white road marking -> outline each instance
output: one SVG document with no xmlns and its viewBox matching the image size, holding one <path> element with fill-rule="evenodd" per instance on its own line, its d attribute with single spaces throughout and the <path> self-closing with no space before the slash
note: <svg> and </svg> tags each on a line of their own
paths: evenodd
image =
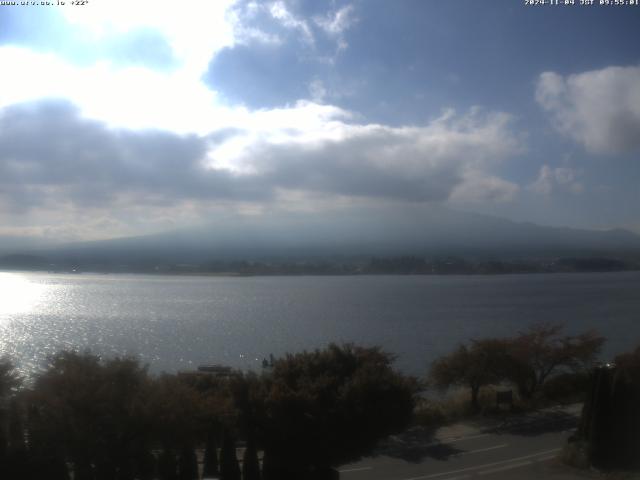
<svg viewBox="0 0 640 480">
<path fill-rule="evenodd" d="M 507 447 L 510 444 L 500 444 L 502 445 L 498 445 L 490 447 L 479 449 L 468 451 L 464 451 L 458 454 L 454 455 L 455 456 L 459 456 L 471 454 L 476 453 L 484 452 L 496 449 Z"/>
<path fill-rule="evenodd" d="M 468 440 L 489 436 L 490 434 L 486 433 L 484 434 L 480 434 L 463 437 L 451 437 L 443 439 L 439 442 L 436 443 L 453 443 L 461 441 Z"/>
<path fill-rule="evenodd" d="M 454 455 L 456 457 L 475 453 L 479 453 L 507 447 L 510 444 L 502 444 L 485 448 L 468 451 L 462 452 L 458 454 Z M 339 472 L 344 473 L 355 472 L 369 470 L 374 469 L 370 465 L 365 467 L 357 467 L 345 469 L 340 469 Z M 469 475 L 465 475 L 461 477 L 455 477 L 451 479 L 443 479 L 446 480 L 455 480 L 465 478 Z"/>
<path fill-rule="evenodd" d="M 340 469 L 339 471 L 340 473 L 344 473 L 360 471 L 370 470 L 374 467 L 367 466 L 369 467 L 363 467 L 344 469 Z"/>
<path fill-rule="evenodd" d="M 502 467 L 495 468 L 478 472 L 479 475 L 482 475 L 506 471 L 511 469 L 534 464 L 534 463 L 539 462 L 547 461 L 556 458 L 556 455 L 550 455 L 548 456 L 542 457 L 527 461 L 509 465 Z"/>
<path fill-rule="evenodd" d="M 561 448 L 557 448 L 551 450 L 543 451 L 532 454 L 519 457 L 516 457 L 506 460 L 478 465 L 461 469 L 421 476 L 408 478 L 403 480 L 423 480 L 448 475 L 481 469 L 487 467 L 502 465 L 538 456 L 550 454 L 561 450 Z"/>
</svg>

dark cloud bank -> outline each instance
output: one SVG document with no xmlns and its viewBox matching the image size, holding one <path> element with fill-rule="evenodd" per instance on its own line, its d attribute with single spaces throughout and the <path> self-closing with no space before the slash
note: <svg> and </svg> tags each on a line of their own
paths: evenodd
<svg viewBox="0 0 640 480">
<path fill-rule="evenodd" d="M 26 209 L 46 203 L 71 201 L 81 206 L 110 204 L 121 193 L 133 194 L 142 201 L 157 202 L 171 202 L 186 198 L 206 199 L 227 198 L 260 199 L 269 194 L 252 182 L 236 178 L 224 171 L 203 169 L 202 163 L 207 147 L 207 140 L 196 136 L 180 136 L 159 131 L 144 131 L 138 132 L 110 129 L 98 122 L 83 119 L 75 108 L 66 102 L 43 102 L 6 108 L 0 118 L 0 180 L 6 201 L 16 209 Z"/>
<path fill-rule="evenodd" d="M 46 205 L 71 203 L 79 207 L 112 205 L 122 195 L 143 205 L 171 204 L 183 200 L 215 201 L 222 200 L 269 202 L 279 188 L 361 197 L 382 198 L 406 201 L 444 201 L 463 180 L 466 167 L 493 154 L 502 155 L 511 148 L 507 140 L 497 138 L 495 146 L 476 133 L 455 132 L 441 143 L 433 134 L 421 129 L 398 130 L 380 126 L 363 127 L 344 125 L 345 137 L 339 140 L 322 140 L 311 145 L 294 141 L 282 144 L 256 140 L 247 147 L 241 159 L 253 167 L 252 173 L 237 174 L 229 170 L 206 167 L 207 149 L 241 132 L 230 130 L 221 131 L 205 137 L 191 135 L 183 136 L 161 131 L 129 131 L 109 128 L 98 122 L 82 118 L 77 110 L 67 102 L 46 101 L 5 108 L 0 117 L 0 182 L 3 203 L 12 211 L 24 211 Z M 426 135 L 426 145 L 420 143 Z"/>
</svg>

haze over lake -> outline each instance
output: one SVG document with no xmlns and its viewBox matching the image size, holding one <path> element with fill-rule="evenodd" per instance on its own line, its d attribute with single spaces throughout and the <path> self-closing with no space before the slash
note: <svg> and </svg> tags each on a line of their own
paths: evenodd
<svg viewBox="0 0 640 480">
<path fill-rule="evenodd" d="M 86 349 L 105 355 L 136 355 L 155 372 L 195 369 L 200 363 L 221 363 L 240 368 L 259 370 L 263 357 L 319 347 L 331 342 L 354 342 L 365 345 L 379 345 L 398 356 L 397 366 L 407 373 L 423 375 L 430 361 L 470 338 L 513 334 L 535 321 L 564 321 L 570 334 L 596 328 L 607 337 L 603 360 L 640 343 L 640 272 L 617 273 L 504 275 L 500 276 L 359 276 L 325 277 L 196 277 L 88 274 L 0 273 L 0 353 L 13 355 L 23 370 L 33 370 L 43 363 L 47 355 L 63 348 Z"/>
</svg>

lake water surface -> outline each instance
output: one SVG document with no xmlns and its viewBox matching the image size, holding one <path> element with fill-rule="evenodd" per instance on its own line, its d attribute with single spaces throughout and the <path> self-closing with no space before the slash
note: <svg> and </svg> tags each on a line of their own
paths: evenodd
<svg viewBox="0 0 640 480">
<path fill-rule="evenodd" d="M 62 348 L 89 349 L 104 355 L 136 355 L 154 371 L 191 369 L 202 363 L 220 363 L 258 370 L 263 357 L 325 346 L 330 342 L 354 342 L 365 345 L 380 345 L 397 356 L 397 367 L 410 374 L 424 375 L 431 360 L 473 337 L 512 335 L 535 321 L 564 321 L 569 332 L 576 333 L 595 327 L 609 339 L 602 355 L 605 359 L 640 344 L 640 272 L 596 274 L 548 274 L 485 276 L 353 276 L 331 277 L 200 277 L 90 274 L 0 273 L 0 353 L 11 354 L 26 372 L 39 367 L 47 356 Z"/>
</svg>

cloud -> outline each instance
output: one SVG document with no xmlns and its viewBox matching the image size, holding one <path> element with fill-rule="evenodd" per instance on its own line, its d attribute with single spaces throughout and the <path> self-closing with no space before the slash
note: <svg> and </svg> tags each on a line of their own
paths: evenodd
<svg viewBox="0 0 640 480">
<path fill-rule="evenodd" d="M 133 65 L 146 66 L 152 69 L 163 70 L 170 70 L 176 68 L 178 64 L 172 50 L 165 37 L 155 30 L 149 29 L 137 29 L 96 45 L 91 45 L 77 38 L 81 45 L 77 47 L 83 57 L 89 57 L 94 56 L 102 51 L 102 58 L 111 59 L 119 65 Z"/>
<path fill-rule="evenodd" d="M 308 86 L 309 93 L 312 101 L 319 103 L 323 102 L 323 101 L 327 95 L 327 91 L 322 81 L 316 78 L 309 83 Z"/>
<path fill-rule="evenodd" d="M 285 105 L 310 97 L 309 86 L 315 79 L 320 80 L 321 60 L 334 48 L 315 39 L 309 51 L 300 52 L 292 38 L 283 34 L 300 35 L 298 25 L 304 24 L 313 37 L 321 37 L 322 30 L 310 19 L 313 15 L 296 14 L 286 3 L 216 2 L 216 6 L 181 8 L 144 0 L 132 7 L 119 0 L 107 9 L 98 1 L 87 8 L 53 9 L 63 13 L 67 20 L 65 34 L 56 35 L 52 41 L 66 43 L 89 43 L 98 54 L 91 59 L 77 49 L 74 53 L 84 58 L 81 62 L 62 52 L 5 44 L 0 46 L 0 65 L 6 65 L 0 83 L 0 107 L 44 98 L 65 98 L 78 106 L 83 116 L 105 122 L 111 126 L 133 129 L 156 128 L 182 133 L 206 134 L 229 125 L 238 125 L 252 113 L 241 105 L 264 108 Z M 344 13 L 336 16 L 336 28 L 345 29 Z M 212 70 L 202 77 L 213 57 Z M 217 90 L 223 87 L 225 98 Z M 274 26 L 274 31 L 263 30 Z M 41 78 L 46 71 L 46 82 Z"/>
<path fill-rule="evenodd" d="M 336 43 L 339 48 L 346 48 L 345 33 L 356 23 L 355 6 L 348 4 L 338 8 L 329 9 L 313 1 L 313 8 L 303 2 L 296 2 L 279 0 L 267 2 L 248 1 L 237 1 L 230 9 L 227 15 L 233 25 L 236 43 L 243 44 L 262 43 L 277 44 L 281 45 L 284 37 L 289 36 L 289 40 L 296 39 L 297 46 L 316 49 L 328 40 Z M 321 10 L 318 14 L 308 10 Z"/>
<path fill-rule="evenodd" d="M 348 46 L 347 34 L 354 22 L 355 8 L 351 5 L 327 8 L 315 1 L 316 7 L 321 12 L 311 12 L 305 2 L 287 2 L 283 1 L 267 2 L 241 1 L 234 5 L 228 16 L 234 27 L 234 43 L 220 51 L 212 58 L 204 78 L 207 84 L 219 91 L 228 102 L 247 105 L 251 108 L 271 108 L 293 103 L 301 99 L 309 98 L 307 86 L 318 80 L 327 81 L 334 77 L 336 61 Z"/>
<path fill-rule="evenodd" d="M 0 22 L 0 45 L 21 47 L 44 53 L 52 53 L 78 65 L 85 65 L 101 61 L 110 61 L 120 65 L 141 65 L 160 70 L 168 70 L 178 67 L 178 62 L 165 36 L 156 29 L 143 26 L 135 26 L 130 30 L 113 35 L 98 36 L 84 28 L 68 23 L 64 16 L 65 8 L 59 7 L 55 8 L 5 8 Z"/>
<path fill-rule="evenodd" d="M 349 114 L 336 108 L 308 103 L 296 106 L 307 113 L 307 124 L 297 124 L 301 112 L 284 110 L 261 113 L 268 119 L 257 119 L 253 125 L 247 123 L 244 129 L 227 129 L 208 136 L 182 135 L 154 130 L 133 131 L 109 128 L 101 123 L 81 117 L 77 109 L 67 102 L 39 102 L 4 108 L 0 117 L 0 202 L 3 210 L 22 213 L 56 205 L 80 209 L 105 208 L 117 209 L 124 205 L 170 209 L 180 205 L 207 205 L 228 202 L 269 204 L 277 201 L 278 192 L 294 191 L 318 194 L 418 202 L 445 202 L 458 186 L 470 183 L 470 172 L 479 172 L 516 153 L 520 147 L 509 130 L 509 117 L 503 114 L 472 111 L 463 115 L 447 112 L 424 127 L 392 127 L 374 124 L 365 125 L 346 123 Z M 492 192 L 505 187 L 506 183 L 494 178 L 475 188 Z"/>
<path fill-rule="evenodd" d="M 323 16 L 318 16 L 314 17 L 314 23 L 324 31 L 329 36 L 336 38 L 338 46 L 338 51 L 346 49 L 348 46 L 345 36 L 346 31 L 356 22 L 354 15 L 355 9 L 353 5 L 347 5 L 334 11 L 329 12 Z"/>
<path fill-rule="evenodd" d="M 288 29 L 297 30 L 301 35 L 304 41 L 308 42 L 312 46 L 315 42 L 315 38 L 307 21 L 300 18 L 290 12 L 284 1 L 277 1 L 272 3 L 268 6 L 268 10 L 272 17 L 278 21 L 282 26 Z"/>
<path fill-rule="evenodd" d="M 225 10 L 232 37 L 209 35 L 192 55 L 188 48 L 204 24 L 198 22 L 191 33 L 178 20 L 192 15 L 180 13 L 174 26 L 163 8 L 146 16 L 137 7 L 131 16 L 95 11 L 68 20 L 101 40 L 122 38 L 121 55 L 129 55 L 128 44 L 165 39 L 178 66 L 169 70 L 107 61 L 79 64 L 57 55 L 9 45 L 0 46 L 0 64 L 13 66 L 3 71 L 0 93 L 0 224 L 11 216 L 11 225 L 68 237 L 92 238 L 102 226 L 112 234 L 154 230 L 153 226 L 202 219 L 218 209 L 254 215 L 272 207 L 317 211 L 355 201 L 361 205 L 443 203 L 453 201 L 505 201 L 517 193 L 517 186 L 495 175 L 500 163 L 521 151 L 521 143 L 514 131 L 509 114 L 472 109 L 464 114 L 450 111 L 420 125 L 394 126 L 368 122 L 352 112 L 328 103 L 333 94 L 331 86 L 308 65 L 324 65 L 322 58 L 335 52 L 355 19 L 352 6 L 303 13 L 285 2 L 265 3 L 242 2 L 241 24 L 231 10 Z M 254 58 L 265 52 L 282 56 L 272 81 L 291 77 L 284 96 L 265 109 L 227 103 L 196 74 L 204 57 L 215 54 L 216 63 L 243 53 L 247 53 L 251 68 L 273 67 L 272 58 L 262 64 Z M 230 81 L 246 90 L 260 82 L 269 91 L 277 91 L 262 75 L 249 76 L 247 85 L 230 69 Z"/>
<path fill-rule="evenodd" d="M 110 129 L 98 122 L 81 118 L 76 109 L 66 102 L 44 102 L 5 108 L 0 117 L 0 184 L 4 207 L 18 211 L 27 210 L 49 204 L 71 204 L 82 207 L 117 206 L 123 197 L 143 204 L 170 205 L 186 199 L 214 199 L 219 198 L 262 199 L 266 193 L 248 180 L 232 179 L 233 174 L 227 171 L 207 169 L 203 164 L 208 146 L 204 138 L 193 135 L 184 136 L 158 131 L 134 131 Z"/>
<path fill-rule="evenodd" d="M 354 16 L 354 9 L 353 5 L 348 5 L 334 11 L 330 12 L 323 16 L 318 16 L 314 17 L 314 22 L 324 30 L 328 34 L 337 36 L 342 34 L 355 23 Z"/>
<path fill-rule="evenodd" d="M 510 116 L 500 113 L 484 113 L 478 110 L 473 110 L 462 116 L 450 110 L 423 127 L 393 127 L 376 124 L 360 124 L 346 123 L 344 112 L 335 110 L 332 115 L 325 111 L 325 120 L 301 127 L 289 127 L 271 131 L 248 130 L 222 144 L 210 154 L 214 164 L 255 175 L 268 184 L 287 189 L 299 189 L 343 195 L 415 201 L 446 201 L 459 184 L 469 179 L 471 172 L 485 171 L 502 160 L 518 153 L 521 145 L 509 128 Z M 321 109 L 317 104 L 306 104 L 306 108 Z"/>
<path fill-rule="evenodd" d="M 181 71 L 171 72 L 160 72 L 140 66 L 119 67 L 107 62 L 100 62 L 87 66 L 79 66 L 64 60 L 50 53 L 37 53 L 23 48 L 7 46 L 0 48 L 0 65 L 12 65 L 3 71 L 0 93 L 0 107 L 38 99 L 53 98 L 66 98 L 81 108 L 83 115 L 106 122 L 111 125 L 133 129 L 148 128 L 158 128 L 185 133 L 210 131 L 219 125 L 219 121 L 233 114 L 230 110 L 216 104 L 216 95 L 203 84 Z M 44 81 L 42 72 L 46 72 L 46 81 Z"/>
<path fill-rule="evenodd" d="M 468 170 L 462 175 L 462 180 L 452 191 L 449 199 L 451 204 L 467 206 L 470 204 L 476 204 L 480 202 L 493 202 L 504 203 L 513 201 L 520 189 L 519 185 L 501 178 L 487 174 L 483 172 L 475 170 Z"/>
<path fill-rule="evenodd" d="M 92 1 L 81 8 L 65 8 L 61 9 L 67 21 L 71 26 L 87 31 L 93 38 L 106 39 L 120 36 L 124 33 L 141 29 L 148 30 L 155 30 L 165 37 L 173 52 L 174 57 L 181 62 L 181 69 L 191 75 L 201 74 L 206 68 L 212 56 L 221 49 L 234 43 L 233 25 L 226 16 L 228 10 L 236 0 L 217 0 L 213 2 L 206 0 L 191 0 L 188 6 L 178 6 L 172 2 L 160 2 L 153 0 L 139 0 L 132 2 L 125 0 L 112 0 L 108 2 Z"/>
<path fill-rule="evenodd" d="M 538 177 L 535 181 L 528 186 L 528 189 L 536 193 L 547 196 L 559 192 L 568 192 L 574 194 L 581 194 L 584 190 L 584 186 L 579 180 L 582 175 L 580 170 L 564 167 L 553 168 L 547 165 L 543 165 L 540 169 Z"/>
<path fill-rule="evenodd" d="M 608 67 L 603 69 L 590 71 L 565 77 L 553 72 L 546 72 L 540 75 L 537 83 L 536 98 L 538 102 L 552 117 L 555 126 L 565 135 L 582 145 L 589 151 L 595 153 L 626 153 L 640 150 L 640 67 Z"/>
</svg>

